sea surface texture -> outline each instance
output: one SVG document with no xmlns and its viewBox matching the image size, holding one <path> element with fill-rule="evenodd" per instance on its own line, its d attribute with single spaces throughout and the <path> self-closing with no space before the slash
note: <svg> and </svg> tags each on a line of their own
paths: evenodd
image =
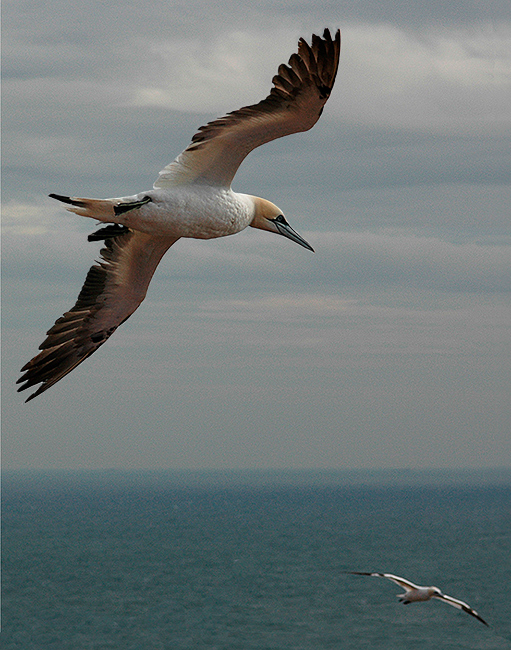
<svg viewBox="0 0 511 650">
<path fill-rule="evenodd" d="M 511 649 L 511 480 L 505 473 L 296 473 L 111 473 L 5 473 L 3 479 L 3 593 L 1 645 L 2 650 L 342 650 L 358 649 L 426 650 Z M 438 601 L 402 606 L 395 597 L 402 589 L 387 580 L 343 574 L 348 570 L 391 572 L 420 584 L 435 585 L 450 595 L 466 601 L 490 623 L 489 628 L 465 613 Z"/>
</svg>

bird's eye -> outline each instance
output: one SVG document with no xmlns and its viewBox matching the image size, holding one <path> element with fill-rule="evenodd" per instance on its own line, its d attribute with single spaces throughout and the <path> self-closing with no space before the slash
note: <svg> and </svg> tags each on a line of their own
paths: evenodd
<svg viewBox="0 0 511 650">
<path fill-rule="evenodd" d="M 287 223 L 283 215 L 279 215 L 273 220 L 279 223 Z"/>
</svg>

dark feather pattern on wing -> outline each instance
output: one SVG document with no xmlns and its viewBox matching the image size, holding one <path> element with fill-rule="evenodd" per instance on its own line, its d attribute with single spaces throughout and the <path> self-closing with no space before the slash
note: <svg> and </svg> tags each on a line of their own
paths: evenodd
<svg viewBox="0 0 511 650">
<path fill-rule="evenodd" d="M 110 224 L 107 226 L 101 228 L 95 232 L 90 234 L 87 238 L 89 242 L 96 241 L 106 240 L 110 238 L 118 236 L 124 234 L 130 230 L 126 227 L 119 224 Z"/>
<path fill-rule="evenodd" d="M 21 391 L 40 383 L 39 389 L 26 400 L 29 401 L 52 386 L 97 350 L 137 308 L 144 298 L 150 281 L 161 258 L 176 239 L 165 237 L 153 237 L 112 223 L 89 236 L 90 241 L 104 240 L 106 246 L 100 251 L 101 259 L 88 272 L 85 281 L 74 306 L 54 323 L 47 333 L 47 337 L 38 348 L 42 351 L 22 368 L 23 376 L 16 382 L 24 384 L 17 390 Z"/>
<path fill-rule="evenodd" d="M 257 104 L 246 106 L 214 120 L 199 128 L 188 147 L 172 162 L 163 169 L 153 187 L 158 188 L 193 183 L 229 187 L 240 164 L 253 149 L 278 138 L 311 129 L 319 118 L 333 87 L 338 68 L 340 51 L 340 33 L 338 29 L 333 40 L 327 28 L 322 38 L 314 35 L 310 46 L 302 37 L 298 44 L 298 52 L 291 56 L 287 65 L 281 64 L 278 69 L 278 74 L 273 77 L 273 85 L 268 96 Z"/>
<path fill-rule="evenodd" d="M 281 64 L 278 70 L 278 74 L 273 77 L 273 86 L 268 96 L 256 104 L 241 108 L 217 119 L 199 128 L 198 132 L 194 136 L 188 150 L 196 149 L 203 143 L 217 136 L 224 128 L 228 128 L 235 124 L 245 117 L 265 113 L 270 113 L 292 101 L 304 90 L 304 86 L 313 86 L 317 88 L 319 96 L 325 103 L 329 96 L 334 84 L 338 68 L 340 47 L 340 33 L 338 29 L 333 41 L 329 29 L 324 29 L 323 40 L 316 35 L 312 35 L 312 43 L 310 47 L 302 37 L 299 41 L 298 53 L 292 54 L 287 65 Z M 312 122 L 307 128 L 311 128 L 318 119 L 319 115 L 311 116 Z"/>
</svg>

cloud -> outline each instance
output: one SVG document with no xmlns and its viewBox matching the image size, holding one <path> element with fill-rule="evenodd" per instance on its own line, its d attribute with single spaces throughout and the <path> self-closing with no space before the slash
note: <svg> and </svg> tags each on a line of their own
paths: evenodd
<svg viewBox="0 0 511 650">
<path fill-rule="evenodd" d="M 5 81 L 5 91 L 32 101 L 37 97 L 40 101 L 83 108 L 89 105 L 132 105 L 217 115 L 257 101 L 269 92 L 273 74 L 295 49 L 298 35 L 296 25 L 268 28 L 255 25 L 250 29 L 231 29 L 227 26 L 200 39 L 188 33 L 143 35 L 136 33 L 121 42 L 115 40 L 96 51 L 83 42 L 63 41 L 32 43 L 25 49 L 21 39 L 11 44 L 16 56 L 16 75 Z M 441 29 L 427 24 L 422 28 L 412 29 L 385 24 L 358 24 L 349 22 L 342 28 L 342 52 L 338 83 L 325 113 L 356 124 L 390 126 L 414 130 L 455 131 L 465 132 L 469 129 L 510 128 L 509 107 L 511 96 L 511 23 L 478 23 L 461 27 L 449 25 Z"/>
<path fill-rule="evenodd" d="M 389 25 L 346 25 L 342 31 L 342 56 L 338 82 L 325 114 L 332 119 L 333 111 L 342 121 L 374 126 L 389 126 L 412 130 L 473 132 L 490 129 L 511 129 L 508 107 L 511 97 L 511 23 L 494 27 L 483 24 L 461 28 L 409 30 Z M 143 57 L 148 61 L 155 58 L 160 63 L 151 65 L 153 72 L 145 84 L 132 90 L 135 105 L 156 106 L 185 111 L 221 113 L 257 101 L 269 92 L 271 77 L 276 70 L 275 61 L 285 61 L 295 46 L 295 30 L 254 32 L 225 32 L 203 44 L 188 38 L 140 44 L 150 50 L 152 56 Z"/>
<path fill-rule="evenodd" d="M 296 30 L 274 29 L 262 32 L 236 31 L 222 33 L 204 42 L 195 39 L 175 37 L 171 39 L 140 43 L 151 52 L 146 58 L 154 61 L 144 76 L 143 85 L 134 88 L 132 102 L 141 106 L 155 106 L 168 109 L 201 113 L 210 112 L 215 114 L 237 109 L 243 105 L 257 102 L 270 92 L 271 80 L 281 62 L 287 60 L 296 47 Z"/>
<path fill-rule="evenodd" d="M 199 36 L 192 30 L 142 30 L 100 41 L 94 49 L 75 32 L 59 36 L 49 27 L 24 47 L 27 35 L 20 29 L 11 44 L 11 70 L 4 83 L 4 190 L 9 197 L 31 188 L 19 183 L 20 174 L 30 178 L 36 191 L 46 190 L 51 178 L 58 176 L 64 187 L 58 191 L 102 196 L 129 194 L 153 182 L 159 170 L 179 153 L 202 123 L 267 95 L 277 66 L 295 50 L 299 32 L 296 24 L 273 26 L 257 22 L 250 28 L 233 28 L 228 24 Z M 265 183 L 297 184 L 297 191 L 304 191 L 304 174 L 295 174 L 298 167 L 308 174 L 307 184 L 345 188 L 449 183 L 508 184 L 511 87 L 510 23 L 487 24 L 481 21 L 471 25 L 422 26 L 409 27 L 351 22 L 343 26 L 343 43 L 338 81 L 322 118 L 312 132 L 278 141 L 252 153 L 236 180 L 247 178 L 257 184 L 255 173 L 266 174 Z M 280 156 L 278 179 L 273 172 L 274 155 Z M 483 138 L 492 138 L 491 147 Z"/>
<path fill-rule="evenodd" d="M 55 210 L 51 210 L 51 206 L 43 206 L 31 203 L 22 203 L 11 201 L 3 206 L 2 211 L 2 226 L 4 235 L 8 238 L 10 236 L 17 237 L 42 235 L 47 233 L 51 230 L 55 229 L 57 220 L 55 216 Z"/>
<path fill-rule="evenodd" d="M 421 289 L 434 289 L 443 291 L 506 292 L 511 291 L 511 246 L 483 245 L 475 243 L 457 244 L 444 241 L 436 238 L 396 233 L 323 233 L 319 236 L 332 267 L 335 260 L 340 282 L 348 284 L 371 286 L 384 285 L 399 285 Z"/>
<path fill-rule="evenodd" d="M 360 232 L 303 232 L 304 236 L 315 244 L 316 254 L 307 255 L 278 237 L 265 236 L 250 229 L 234 237 L 204 242 L 184 239 L 168 254 L 160 271 L 170 279 L 178 277 L 185 282 L 192 278 L 204 278 L 209 292 L 216 283 L 224 291 L 224 283 L 236 278 L 237 290 L 264 291 L 263 286 L 278 291 L 280 287 L 314 286 L 314 291 L 330 293 L 333 286 L 339 291 L 365 288 L 400 287 L 451 292 L 506 293 L 511 289 L 511 245 L 468 243 L 451 243 L 438 238 L 406 234 L 400 231 Z"/>
<path fill-rule="evenodd" d="M 507 108 L 511 99 L 511 52 L 508 47 L 511 36 L 511 24 L 503 24 L 495 31 L 483 25 L 451 29 L 428 29 L 411 31 L 388 25 L 370 25 L 348 26 L 343 32 L 343 64 L 340 74 L 341 91 L 337 91 L 332 102 L 338 117 L 359 124 L 385 126 L 416 131 L 473 133 L 496 129 L 511 129 L 511 120 Z"/>
</svg>

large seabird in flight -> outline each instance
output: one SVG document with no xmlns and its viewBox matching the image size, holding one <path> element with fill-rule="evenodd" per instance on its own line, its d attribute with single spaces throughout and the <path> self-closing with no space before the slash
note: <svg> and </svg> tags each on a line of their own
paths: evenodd
<svg viewBox="0 0 511 650">
<path fill-rule="evenodd" d="M 452 606 L 464 611 L 476 618 L 488 627 L 488 623 L 473 609 L 467 603 L 442 593 L 440 589 L 434 586 L 419 586 L 401 577 L 389 573 L 365 572 L 345 572 L 354 575 L 381 577 L 386 578 L 405 589 L 405 593 L 396 595 L 403 604 L 408 604 L 414 602 L 422 602 L 430 600 L 434 598 L 447 603 Z"/>
<path fill-rule="evenodd" d="M 138 307 L 145 297 L 149 283 L 163 255 L 180 238 L 208 239 L 235 234 L 250 226 L 282 235 L 310 250 L 311 246 L 291 228 L 280 209 L 268 200 L 232 191 L 231 183 L 241 162 L 255 148 L 280 137 L 310 129 L 318 120 L 334 86 L 340 54 L 340 31 L 333 38 L 327 28 L 321 38 L 313 34 L 310 46 L 303 38 L 299 40 L 298 51 L 291 56 L 287 65 L 280 65 L 269 95 L 257 104 L 244 107 L 200 127 L 189 146 L 172 162 L 162 170 L 152 189 L 129 197 L 103 199 L 77 198 L 53 194 L 49 196 L 68 205 L 71 212 L 109 224 L 89 236 L 89 241 L 101 240 L 105 242 L 99 263 L 91 267 L 75 305 L 54 323 L 36 356 L 23 367 L 19 391 L 41 384 L 27 401 L 47 390 L 98 349 Z"/>
</svg>

